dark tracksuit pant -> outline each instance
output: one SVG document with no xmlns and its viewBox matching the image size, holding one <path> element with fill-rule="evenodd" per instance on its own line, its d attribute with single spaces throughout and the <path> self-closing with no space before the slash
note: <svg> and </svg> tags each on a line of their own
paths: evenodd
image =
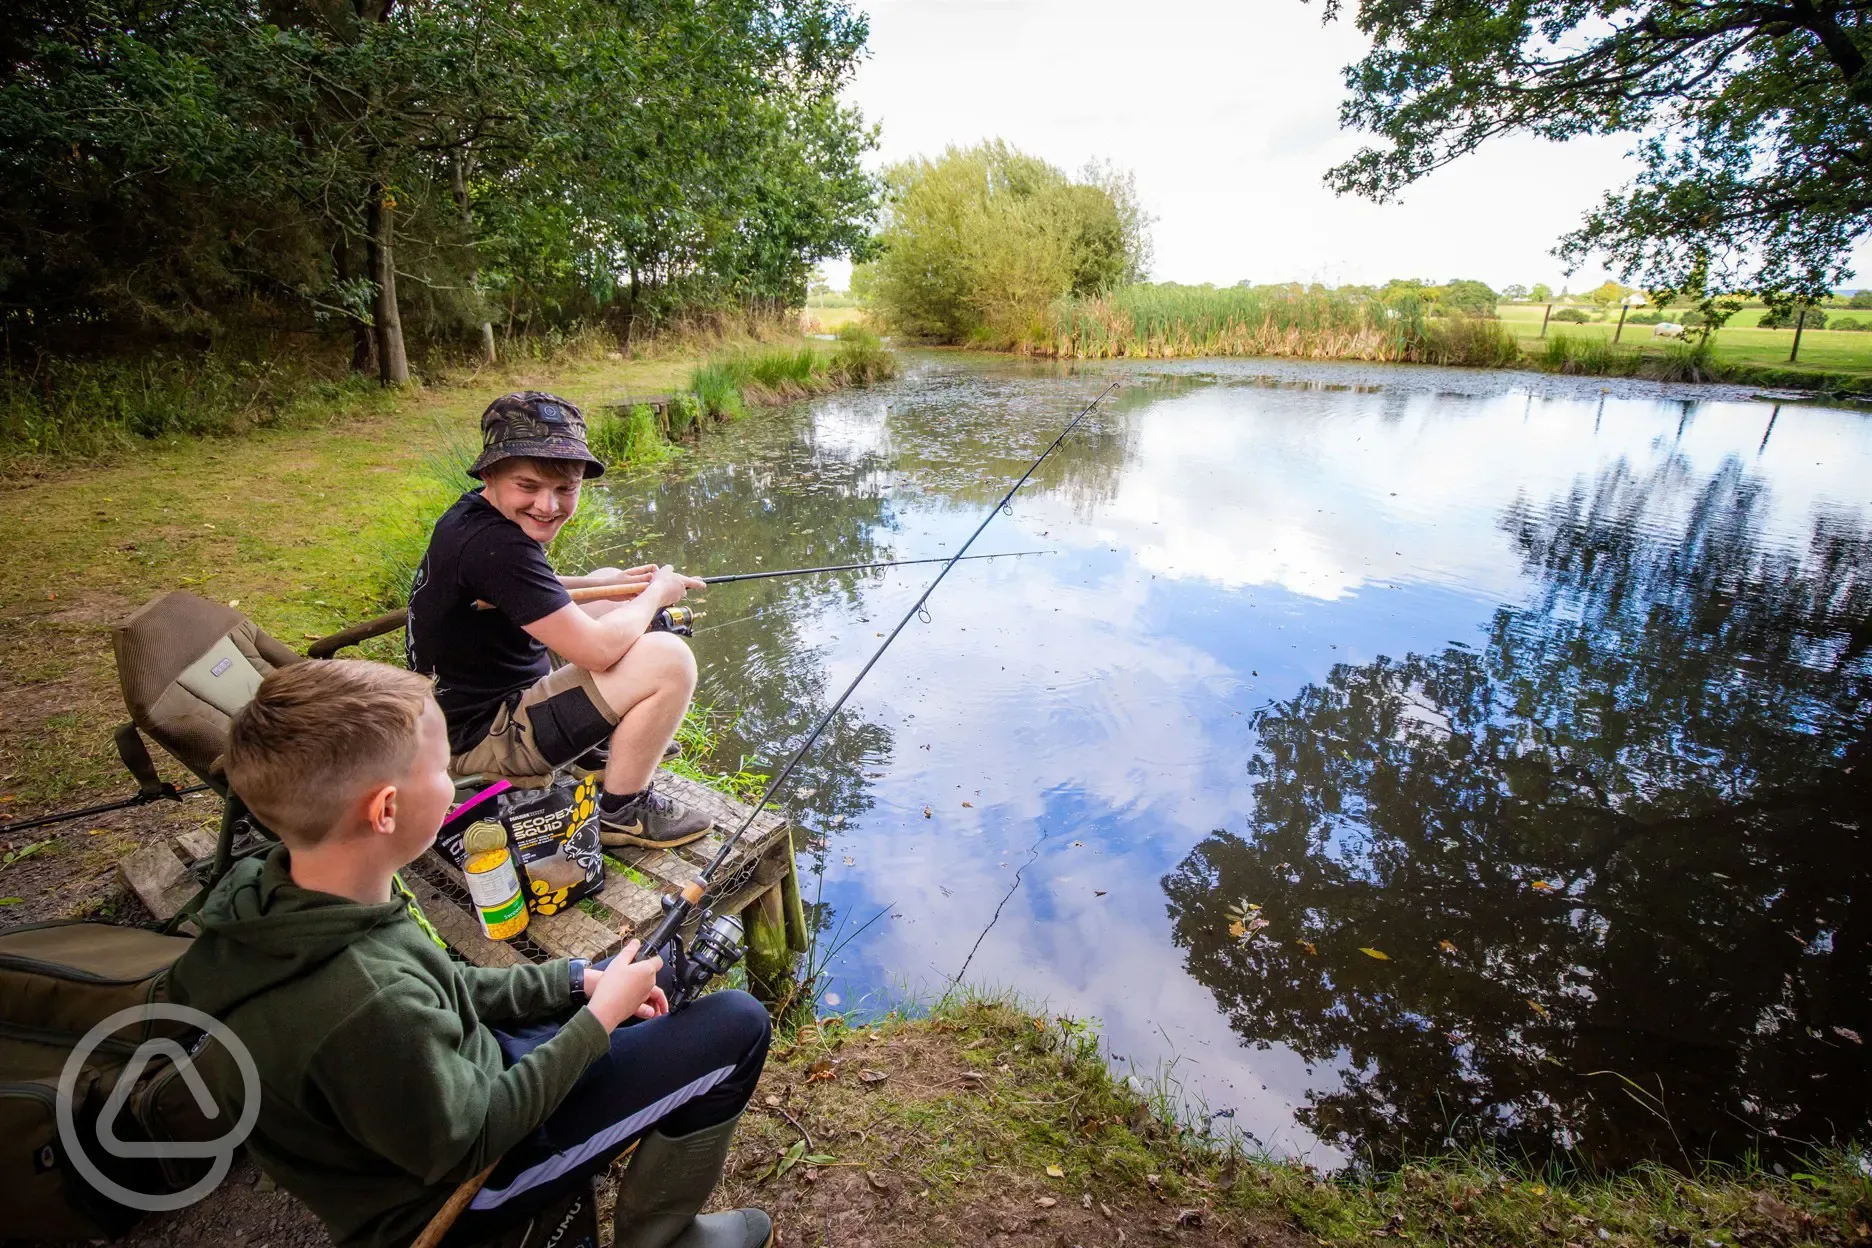
<svg viewBox="0 0 1872 1248">
<path fill-rule="evenodd" d="M 609 1055 L 593 1063 L 541 1128 L 505 1154 L 447 1239 L 450 1244 L 481 1240 L 532 1214 L 605 1169 L 620 1152 L 653 1127 L 673 1138 L 722 1123 L 740 1113 L 750 1100 L 764 1064 L 771 1029 L 766 1008 L 744 991 L 713 992 L 662 1018 L 627 1023 L 612 1032 Z M 561 1023 L 550 1020 L 509 1030 L 493 1028 L 509 1066 L 556 1033 Z"/>
</svg>

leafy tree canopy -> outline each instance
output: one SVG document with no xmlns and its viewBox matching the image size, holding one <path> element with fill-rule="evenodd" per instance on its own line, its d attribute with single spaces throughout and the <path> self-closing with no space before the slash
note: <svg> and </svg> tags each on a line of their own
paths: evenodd
<svg viewBox="0 0 1872 1248">
<path fill-rule="evenodd" d="M 1537 283 L 1529 290 L 1528 298 L 1535 302 L 1548 302 L 1554 297 L 1551 287 L 1544 283 Z"/>
<path fill-rule="evenodd" d="M 1640 171 L 1632 184 L 1609 194 L 1556 249 L 1570 266 L 1600 254 L 1629 283 L 1705 296 L 1724 291 L 1787 292 L 1818 299 L 1847 277 L 1849 247 L 1872 223 L 1872 31 L 1854 0 L 1777 3 L 1731 0 L 1577 3 L 1572 0 L 1356 0 L 1353 19 L 1374 47 L 1345 73 L 1350 95 L 1342 107 L 1342 124 L 1374 133 L 1381 140 L 1330 171 L 1326 181 L 1337 190 L 1392 201 L 1412 183 L 1498 136 L 1524 132 L 1556 140 L 1591 134 L 1634 134 Z M 1328 21 L 1340 14 L 1343 0 L 1325 0 Z"/>
<path fill-rule="evenodd" d="M 1438 308 L 1447 315 L 1489 318 L 1496 316 L 1497 293 L 1483 282 L 1465 279 L 1457 279 L 1449 283 L 1442 291 L 1438 300 Z"/>
<path fill-rule="evenodd" d="M 838 97 L 863 51 L 867 25 L 843 0 L 630 0 L 525 0 L 493 6 L 458 0 L 53 0 L 0 13 L 0 306 L 13 335 L 62 341 L 141 328 L 214 334 L 259 312 L 297 323 L 330 319 L 378 329 L 407 313 L 436 336 L 495 318 L 518 330 L 612 316 L 655 319 L 679 307 L 799 303 L 812 261 L 862 248 L 869 236 L 877 188 L 860 164 L 874 134 Z"/>
<path fill-rule="evenodd" d="M 1097 295 L 1145 277 L 1150 257 L 1148 226 L 1131 177 L 1105 165 L 1092 165 L 1077 179 L 998 140 L 970 148 L 950 148 L 934 160 L 921 158 L 892 166 L 885 175 L 890 190 L 885 225 L 878 239 L 879 255 L 867 286 L 875 305 L 902 332 L 951 342 L 988 337 L 1013 340 L 1038 323 L 1053 300 L 1065 295 Z"/>
</svg>

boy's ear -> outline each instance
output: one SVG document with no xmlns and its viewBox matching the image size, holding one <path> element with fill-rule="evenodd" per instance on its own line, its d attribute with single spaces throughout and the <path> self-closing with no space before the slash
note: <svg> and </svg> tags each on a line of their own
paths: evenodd
<svg viewBox="0 0 1872 1248">
<path fill-rule="evenodd" d="M 371 833 L 382 835 L 395 831 L 396 801 L 396 788 L 394 784 L 385 783 L 377 786 L 367 792 L 362 799 L 362 806 L 365 822 Z"/>
</svg>

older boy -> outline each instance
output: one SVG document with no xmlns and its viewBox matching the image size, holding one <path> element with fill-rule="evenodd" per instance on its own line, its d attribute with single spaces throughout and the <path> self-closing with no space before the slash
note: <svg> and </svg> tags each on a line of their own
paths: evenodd
<svg viewBox="0 0 1872 1248">
<path fill-rule="evenodd" d="M 666 632 L 648 632 L 658 612 L 704 584 L 667 566 L 599 570 L 581 578 L 556 575 L 543 550 L 577 511 L 582 482 L 602 474 L 603 464 L 587 449 L 583 416 L 576 406 L 551 394 L 528 391 L 497 398 L 482 415 L 484 449 L 469 471 L 485 484 L 465 494 L 439 519 L 415 579 L 406 634 L 408 667 L 436 677 L 436 696 L 448 723 L 452 771 L 459 775 L 541 776 L 580 759 L 604 770 L 599 832 L 603 843 L 665 848 L 690 842 L 708 831 L 710 818 L 654 791 L 652 777 L 688 705 L 697 675 L 688 645 Z M 574 605 L 569 588 L 614 583 L 641 583 L 643 591 L 630 601 Z M 554 672 L 548 650 L 567 664 Z"/>
<path fill-rule="evenodd" d="M 459 1183 L 499 1160 L 457 1231 L 485 1238 L 527 1217 L 642 1138 L 617 1194 L 617 1248 L 760 1248 L 771 1240 L 771 1222 L 757 1209 L 696 1217 L 720 1175 L 732 1134 L 764 1064 L 769 1032 L 765 1008 L 743 992 L 714 992 L 673 1016 L 655 980 L 658 959 L 632 964 L 633 944 L 607 969 L 562 961 L 495 970 L 457 964 L 415 923 L 391 878 L 432 843 L 452 798 L 447 728 L 424 677 L 360 660 L 297 664 L 271 673 L 232 723 L 225 765 L 231 786 L 282 843 L 263 859 L 241 862 L 210 895 L 199 916 L 203 932 L 172 970 L 172 997 L 225 1021 L 252 1054 L 264 1090 L 256 1128 L 246 1143 L 264 1170 L 324 1220 L 339 1246 L 408 1244 Z M 224 1097 L 240 1085 L 209 1062 L 210 1079 Z"/>
</svg>

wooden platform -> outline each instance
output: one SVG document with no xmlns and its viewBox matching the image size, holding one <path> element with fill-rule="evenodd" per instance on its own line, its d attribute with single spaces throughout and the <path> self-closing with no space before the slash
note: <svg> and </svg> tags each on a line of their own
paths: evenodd
<svg viewBox="0 0 1872 1248">
<path fill-rule="evenodd" d="M 499 966 L 564 957 L 603 958 L 617 952 L 627 938 L 645 936 L 662 916 L 661 897 L 696 879 L 727 837 L 740 828 L 751 809 L 695 782 L 662 769 L 656 780 L 658 790 L 713 816 L 717 831 L 673 851 L 607 848 L 607 857 L 626 866 L 621 872 L 608 864 L 604 889 L 592 898 L 598 905 L 582 909 L 575 906 L 553 916 L 533 916 L 524 934 L 506 943 L 487 940 L 472 909 L 461 872 L 432 848 L 401 874 L 432 926 L 462 958 L 477 965 Z M 738 887 L 710 907 L 717 914 L 742 915 L 751 928 L 782 918 L 785 946 L 801 952 L 807 947 L 788 825 L 779 814 L 763 811 L 726 864 L 720 880 L 741 879 Z M 191 831 L 168 844 L 148 845 L 119 864 L 126 882 L 159 920 L 172 916 L 196 892 L 201 860 L 213 858 L 213 837 Z"/>
</svg>

